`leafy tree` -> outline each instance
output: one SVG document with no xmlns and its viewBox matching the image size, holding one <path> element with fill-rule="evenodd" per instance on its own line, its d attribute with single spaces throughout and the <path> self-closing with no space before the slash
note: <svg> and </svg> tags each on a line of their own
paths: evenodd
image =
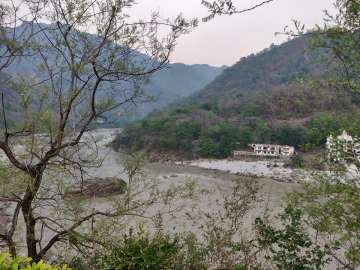
<svg viewBox="0 0 360 270">
<path fill-rule="evenodd" d="M 315 230 L 320 243 L 329 248 L 329 254 L 335 262 L 339 264 L 346 269 L 358 269 L 360 266 L 360 239 L 358 236 L 360 232 L 360 213 L 359 209 L 360 205 L 360 189 L 355 181 L 347 180 L 341 175 L 337 176 L 329 177 L 325 175 L 319 175 L 314 183 L 308 183 L 304 185 L 304 191 L 290 194 L 288 199 L 291 205 L 298 207 L 302 210 L 305 219 L 309 227 Z"/>
<path fill-rule="evenodd" d="M 255 222 L 257 233 L 257 241 L 261 247 L 269 250 L 269 255 L 265 257 L 279 269 L 294 270 L 319 270 L 326 266 L 329 261 L 328 256 L 328 252 L 326 248 L 321 248 L 320 246 L 313 242 L 312 238 L 304 229 L 302 225 L 303 219 L 303 215 L 302 210 L 288 206 L 285 208 L 284 213 L 279 216 L 282 223 L 282 228 L 278 229 L 268 224 L 263 220 L 258 217 Z"/>
<path fill-rule="evenodd" d="M 310 120 L 310 121 L 307 127 L 308 127 L 308 131 L 306 137 L 306 141 L 316 146 L 321 146 L 325 144 L 326 142 L 327 137 L 331 134 L 337 134 L 341 128 L 341 124 L 338 118 L 328 113 L 320 113 L 316 115 Z"/>
<path fill-rule="evenodd" d="M 177 130 L 176 132 L 178 137 L 188 137 L 195 140 L 198 139 L 201 133 L 201 127 L 199 123 L 195 122 L 185 122 L 187 123 L 182 123 L 178 125 L 177 126 Z"/>
<path fill-rule="evenodd" d="M 167 124 L 168 119 L 159 117 L 152 117 L 154 118 L 150 118 L 148 121 L 146 120 L 143 121 L 143 125 L 147 127 L 149 130 L 150 131 L 154 131 L 158 132 L 164 129 L 166 122 Z"/>
<path fill-rule="evenodd" d="M 258 142 L 268 142 L 270 139 L 272 134 L 272 130 L 271 129 L 266 122 L 261 119 L 258 119 L 256 122 L 254 129 L 254 136 Z"/>
<path fill-rule="evenodd" d="M 245 221 L 251 211 L 256 205 L 260 199 L 258 192 L 259 186 L 257 180 L 250 178 L 242 177 L 234 181 L 234 186 L 230 193 L 225 194 L 216 201 L 215 207 L 209 208 L 206 212 L 202 211 L 193 213 L 197 218 L 205 217 L 205 223 L 202 228 L 201 237 L 203 240 L 201 242 L 206 252 L 206 257 L 207 269 L 262 269 L 260 260 L 257 260 L 258 252 L 257 248 L 254 246 L 253 235 L 250 233 L 248 225 Z"/>
<path fill-rule="evenodd" d="M 278 143 L 286 145 L 293 146 L 298 148 L 299 147 L 304 143 L 305 139 L 305 129 L 301 128 L 294 128 L 287 126 L 279 128 L 275 132 L 275 138 Z"/>
<path fill-rule="evenodd" d="M 343 90 L 352 90 L 359 91 L 359 82 L 360 67 L 359 63 L 360 57 L 360 50 L 358 30 L 359 30 L 359 9 L 360 9 L 358 0 L 335 0 L 335 6 L 337 10 L 337 14 L 333 15 L 327 12 L 322 28 L 318 28 L 312 36 L 313 47 L 318 48 L 324 48 L 330 52 L 334 57 L 339 66 L 337 74 L 327 81 L 328 84 L 333 85 Z"/>
<path fill-rule="evenodd" d="M 206 102 L 202 104 L 201 107 L 201 108 L 205 110 L 215 112 L 213 113 L 218 113 L 219 111 L 218 105 L 219 104 Z"/>
<path fill-rule="evenodd" d="M 247 148 L 248 146 L 252 141 L 253 136 L 251 131 L 250 128 L 249 128 L 244 127 L 239 129 L 237 137 L 238 137 L 237 142 L 238 145 L 243 148 Z"/>
<path fill-rule="evenodd" d="M 200 138 L 199 147 L 199 154 L 204 157 L 214 157 L 218 156 L 218 146 L 214 141 L 207 137 L 204 136 Z"/>
</svg>

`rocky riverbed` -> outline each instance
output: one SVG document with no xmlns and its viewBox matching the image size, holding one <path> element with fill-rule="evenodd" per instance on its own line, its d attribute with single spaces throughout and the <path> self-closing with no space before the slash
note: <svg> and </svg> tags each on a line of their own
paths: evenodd
<svg viewBox="0 0 360 270">
<path fill-rule="evenodd" d="M 264 214 L 265 209 L 269 209 L 275 213 L 280 209 L 283 197 L 287 192 L 298 189 L 299 185 L 292 181 L 292 171 L 281 166 L 269 166 L 268 162 L 257 161 L 253 162 L 222 160 L 197 160 L 190 162 L 158 162 L 145 164 L 143 175 L 145 181 L 155 181 L 160 188 L 165 189 L 174 185 L 181 185 L 192 181 L 199 192 L 196 200 L 179 200 L 175 203 L 175 211 L 163 216 L 163 228 L 168 231 L 177 232 L 185 231 L 200 232 L 202 227 L 200 216 L 210 213 L 214 213 L 220 210 L 219 202 L 231 194 L 236 183 L 251 179 L 259 183 L 259 196 L 264 199 L 258 202 L 246 219 L 245 223 L 250 229 L 253 222 L 257 216 Z M 83 139 L 93 141 L 98 147 L 98 156 L 104 159 L 99 167 L 88 169 L 87 176 L 92 179 L 96 179 L 96 183 L 91 184 L 92 189 L 97 189 L 103 179 L 123 179 L 126 183 L 128 179 L 124 171 L 123 162 L 124 156 L 107 146 L 121 130 L 117 129 L 101 129 L 87 133 Z M 102 196 L 94 196 L 89 207 L 105 211 L 112 207 L 114 200 L 110 201 Z M 165 205 L 157 204 L 148 209 L 148 214 L 155 216 L 160 210 L 164 210 Z M 8 220 L 0 208 L 0 219 L 3 223 L 2 228 L 8 226 Z M 133 218 L 127 224 L 133 224 L 137 219 Z"/>
<path fill-rule="evenodd" d="M 294 169 L 286 167 L 284 161 L 274 160 L 245 161 L 241 160 L 208 160 L 205 159 L 201 160 L 190 161 L 188 165 L 203 168 L 211 170 L 217 170 L 241 176 L 259 177 L 271 179 L 278 181 L 283 182 L 295 183 L 300 182 L 306 177 L 307 173 L 303 170 L 298 169 Z"/>
</svg>

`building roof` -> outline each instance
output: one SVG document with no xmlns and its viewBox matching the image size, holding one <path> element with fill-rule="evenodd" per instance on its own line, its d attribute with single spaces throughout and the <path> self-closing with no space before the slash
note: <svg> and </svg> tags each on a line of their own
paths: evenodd
<svg viewBox="0 0 360 270">
<path fill-rule="evenodd" d="M 276 147 L 278 147 L 285 148 L 283 147 L 293 148 L 293 146 L 283 145 L 267 144 L 250 144 L 251 147 L 260 146 Z"/>
</svg>

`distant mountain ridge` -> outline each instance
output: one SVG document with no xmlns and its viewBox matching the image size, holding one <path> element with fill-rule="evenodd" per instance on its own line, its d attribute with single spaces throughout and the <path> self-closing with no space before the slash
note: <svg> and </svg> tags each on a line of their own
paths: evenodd
<svg viewBox="0 0 360 270">
<path fill-rule="evenodd" d="M 143 86 L 145 94 L 151 98 L 151 101 L 127 108 L 126 113 L 115 112 L 108 115 L 109 122 L 118 125 L 139 119 L 156 109 L 160 109 L 180 99 L 191 95 L 206 85 L 221 73 L 224 67 L 215 67 L 208 65 L 189 65 L 178 63 L 170 64 L 167 67 L 153 74 L 148 83 Z M 35 59 L 31 58 L 23 58 L 13 63 L 6 71 L 8 76 L 15 76 L 19 74 L 23 76 L 42 76 L 41 71 L 37 70 L 41 62 L 41 59 Z M 147 57 L 146 55 L 134 52 L 134 57 Z M 42 28 L 51 28 L 51 25 L 41 24 Z M 14 30 L 21 32 L 23 25 Z M 38 36 L 39 41 L 41 44 L 41 36 Z"/>
</svg>

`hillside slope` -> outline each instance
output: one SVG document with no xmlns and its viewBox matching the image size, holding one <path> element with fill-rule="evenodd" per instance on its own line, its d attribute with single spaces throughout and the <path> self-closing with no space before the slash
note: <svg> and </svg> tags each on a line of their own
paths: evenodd
<svg viewBox="0 0 360 270">
<path fill-rule="evenodd" d="M 115 147 L 122 147 L 134 150 L 141 150 L 145 149 L 153 153 L 173 153 L 177 155 L 215 157 L 227 157 L 234 148 L 246 148 L 249 142 L 267 142 L 289 144 L 298 147 L 303 146 L 312 147 L 323 143 L 325 135 L 330 129 L 336 131 L 346 124 L 354 124 L 358 122 L 349 120 L 345 116 L 350 112 L 356 111 L 359 103 L 359 95 L 342 91 L 319 85 L 315 87 L 300 83 L 303 79 L 324 77 L 329 75 L 336 70 L 336 63 L 324 62 L 328 57 L 326 51 L 309 51 L 307 38 L 296 38 L 278 46 L 272 46 L 258 54 L 243 58 L 233 66 L 224 70 L 221 75 L 193 96 L 165 110 L 155 112 L 145 119 L 128 127 L 115 143 Z M 323 121 L 327 123 L 322 134 L 310 134 L 311 125 L 315 131 Z M 332 116 L 333 111 L 338 115 Z"/>
<path fill-rule="evenodd" d="M 233 66 L 225 70 L 218 78 L 208 85 L 196 96 L 203 100 L 206 99 L 217 98 L 221 95 L 242 92 L 246 90 L 267 89 L 271 86 L 285 84 L 297 78 L 307 74 L 317 75 L 324 72 L 314 60 L 318 56 L 318 52 L 312 52 L 307 49 L 307 38 L 297 38 L 278 46 L 273 45 L 270 47 L 255 55 L 254 54 L 243 58 Z"/>
<path fill-rule="evenodd" d="M 149 102 L 142 103 L 141 106 L 135 106 L 127 107 L 125 111 L 119 110 L 108 115 L 108 121 L 114 125 L 118 125 L 140 119 L 155 109 L 160 109 L 180 99 L 191 95 L 206 85 L 221 73 L 224 68 L 205 65 L 169 64 L 166 68 L 155 73 L 151 76 L 147 84 L 143 85 L 142 87 L 147 98 L 143 99 Z M 46 76 L 46 72 L 41 69 L 42 60 L 38 54 L 34 57 L 25 57 L 13 63 L 6 71 L 8 76 L 18 77 L 16 76 L 29 77 L 34 76 L 42 78 Z M 52 29 L 50 30 L 45 30 L 47 38 L 56 38 L 56 27 L 51 27 L 51 25 L 39 24 L 37 27 L 44 29 Z M 30 31 L 31 28 L 24 24 L 16 28 L 15 32 L 20 33 L 25 32 L 24 36 L 27 36 L 26 31 Z M 47 41 L 41 31 L 36 38 L 38 43 L 46 45 Z M 132 52 L 132 58 L 146 58 L 147 56 L 138 52 Z M 58 61 L 51 54 L 47 55 L 49 63 Z M 97 39 L 96 35 L 91 38 Z M 116 99 L 116 95 L 113 97 Z"/>
<path fill-rule="evenodd" d="M 154 74 L 151 78 L 148 84 L 144 86 L 145 93 L 151 97 L 149 101 L 131 109 L 127 120 L 129 121 L 138 120 L 154 110 L 164 108 L 168 105 L 190 96 L 198 91 L 205 86 L 219 75 L 220 75 L 224 68 L 215 67 L 207 65 L 187 65 L 180 63 L 176 63 L 172 64 L 169 64 L 168 67 Z"/>
</svg>

